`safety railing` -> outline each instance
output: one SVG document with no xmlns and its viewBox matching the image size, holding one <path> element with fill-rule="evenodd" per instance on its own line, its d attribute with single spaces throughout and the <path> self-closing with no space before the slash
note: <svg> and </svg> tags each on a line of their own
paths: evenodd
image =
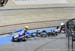
<svg viewBox="0 0 75 51">
<path fill-rule="evenodd" d="M 66 35 L 68 38 L 68 51 L 74 51 L 75 49 L 72 47 L 74 47 L 74 43 L 73 43 L 75 40 L 75 18 L 73 19 L 71 19 L 66 22 L 65 27 Z"/>
</svg>

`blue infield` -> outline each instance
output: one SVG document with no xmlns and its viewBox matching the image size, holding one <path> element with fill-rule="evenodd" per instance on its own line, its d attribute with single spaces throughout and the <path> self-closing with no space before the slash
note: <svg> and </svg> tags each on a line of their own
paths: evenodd
<svg viewBox="0 0 75 51">
<path fill-rule="evenodd" d="M 4 37 L 0 37 L 0 45 L 3 45 L 11 43 L 12 36 L 8 35 Z M 41 31 L 44 30 L 46 30 L 48 32 L 52 32 L 50 31 L 57 29 L 55 28 L 46 28 L 42 29 L 37 29 Z M 35 32 L 37 30 L 30 30 L 30 32 Z"/>
<path fill-rule="evenodd" d="M 11 36 L 4 36 L 6 37 L 1 37 L 0 40 L 0 45 L 2 45 L 7 44 L 11 42 Z"/>
</svg>

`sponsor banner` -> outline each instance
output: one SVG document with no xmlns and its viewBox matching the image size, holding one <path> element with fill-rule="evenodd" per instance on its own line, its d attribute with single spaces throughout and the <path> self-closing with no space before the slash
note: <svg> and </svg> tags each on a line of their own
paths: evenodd
<svg viewBox="0 0 75 51">
<path fill-rule="evenodd" d="M 62 3 L 60 4 L 64 3 L 68 3 L 67 0 L 13 0 L 15 4 L 19 5 L 23 5 L 32 4 L 32 5 L 37 4 L 57 4 Z"/>
</svg>

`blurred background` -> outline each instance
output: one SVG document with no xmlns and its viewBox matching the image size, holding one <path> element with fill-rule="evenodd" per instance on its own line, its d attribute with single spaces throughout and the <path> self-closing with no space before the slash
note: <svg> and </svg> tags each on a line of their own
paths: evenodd
<svg viewBox="0 0 75 51">
<path fill-rule="evenodd" d="M 24 0 L 26 1 L 22 0 L 23 1 L 17 0 L 2 0 L 0 4 L 2 4 L 4 5 L 1 5 L 0 10 L 0 34 L 5 33 L 11 32 L 16 30 L 20 28 L 23 28 L 23 26 L 28 25 L 30 26 L 30 29 L 41 28 L 49 27 L 56 26 L 61 26 L 59 25 L 63 22 L 66 22 L 68 19 L 75 18 L 75 0 L 35 0 L 37 1 L 31 0 Z"/>
</svg>

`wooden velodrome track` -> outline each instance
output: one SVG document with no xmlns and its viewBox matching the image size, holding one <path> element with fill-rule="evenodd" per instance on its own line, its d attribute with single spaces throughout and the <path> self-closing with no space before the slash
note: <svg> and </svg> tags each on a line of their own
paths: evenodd
<svg viewBox="0 0 75 51">
<path fill-rule="evenodd" d="M 67 4 L 58 4 L 48 5 L 50 4 L 42 5 L 20 5 L 22 6 L 18 5 L 16 5 L 11 1 L 13 0 L 8 0 L 8 4 L 7 2 L 6 6 L 2 7 L 0 7 L 0 34 L 7 33 L 8 32 L 15 31 L 17 29 L 22 27 L 22 29 L 25 25 L 29 25 L 30 27 L 30 29 L 39 28 L 49 27 L 52 26 L 56 26 L 60 25 L 61 22 L 66 22 L 68 19 L 75 18 L 75 5 L 71 3 Z M 73 2 L 72 0 L 71 2 Z"/>
<path fill-rule="evenodd" d="M 38 28 L 42 28 L 47 27 L 60 25 L 61 22 L 66 22 L 68 19 L 75 18 L 74 15 L 75 17 L 75 9 L 74 5 L 70 5 L 70 8 L 69 5 L 61 5 L 63 6 L 59 5 L 56 5 L 57 6 L 59 7 L 55 7 L 55 5 L 50 5 L 42 6 L 42 7 L 46 6 L 44 7 L 50 7 L 48 8 L 42 9 L 44 8 L 40 9 L 25 9 L 26 7 L 29 8 L 36 8 L 40 6 L 35 7 L 37 6 L 19 6 L 13 5 L 15 4 L 10 1 L 12 0 L 9 0 L 9 3 L 5 6 L 0 8 L 0 34 L 8 34 L 10 32 L 14 31 L 19 28 L 23 27 L 25 25 L 29 25 L 31 29 Z M 30 40 L 26 42 L 15 43 L 11 43 L 1 46 L 0 45 L 0 50 L 3 51 L 41 51 L 46 50 L 44 51 L 48 50 L 47 51 L 51 48 L 57 49 L 61 48 L 59 49 L 65 49 L 67 48 L 66 43 L 66 39 L 61 39 L 63 40 L 59 39 L 56 39 L 57 38 L 62 38 L 60 37 L 64 38 L 66 36 L 62 36 L 65 34 L 60 34 L 59 36 L 55 37 L 55 39 L 48 38 L 42 39 L 44 38 L 40 39 L 32 40 L 30 42 Z M 21 7 L 21 8 L 25 8 L 23 9 L 17 9 Z M 68 0 L 70 1 L 72 0 Z M 54 49 L 53 51 L 55 51 Z"/>
</svg>

